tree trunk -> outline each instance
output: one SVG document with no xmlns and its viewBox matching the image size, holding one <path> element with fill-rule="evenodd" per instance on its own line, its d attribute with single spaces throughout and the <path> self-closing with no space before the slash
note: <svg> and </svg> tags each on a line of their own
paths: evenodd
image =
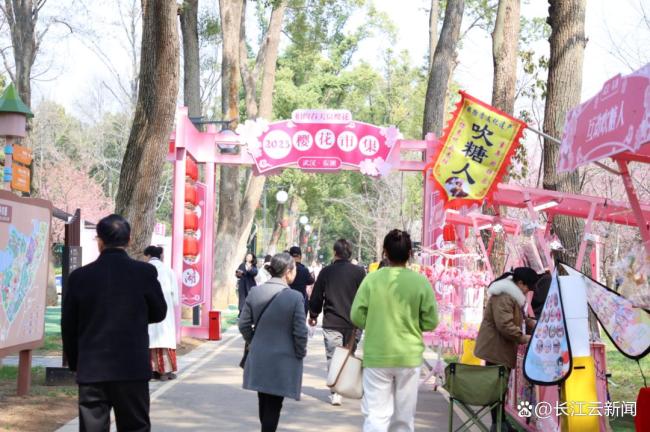
<svg viewBox="0 0 650 432">
<path fill-rule="evenodd" d="M 213 294 L 213 307 L 220 308 L 228 307 L 235 284 L 233 274 L 237 265 L 243 258 L 243 252 L 238 249 L 239 234 L 241 229 L 241 224 L 239 215 L 241 204 L 240 181 L 240 171 L 238 167 L 232 166 L 221 166 L 220 171 L 220 178 L 218 198 L 218 216 L 217 220 L 214 257 Z M 239 45 L 241 18 L 243 2 L 239 0 L 219 0 L 223 42 L 222 53 L 222 116 L 224 120 L 231 120 L 230 128 L 234 129 L 240 119 L 238 111 L 240 82 Z"/>
<path fill-rule="evenodd" d="M 432 131 L 436 136 L 440 136 L 442 131 L 445 112 L 445 99 L 456 53 L 456 49 L 459 37 L 464 8 L 464 0 L 448 0 L 446 7 L 442 30 L 433 57 L 428 83 L 426 96 L 423 126 L 423 136 Z"/>
<path fill-rule="evenodd" d="M 276 216 L 274 220 L 274 225 L 271 237 L 269 243 L 267 251 L 268 254 L 275 255 L 277 250 L 277 246 L 281 236 L 283 227 L 282 228 L 282 224 L 285 214 L 285 205 L 281 203 L 278 203 L 276 209 Z"/>
<path fill-rule="evenodd" d="M 121 169 L 119 187 L 116 199 L 116 212 L 121 214 L 131 222 L 132 226 L 130 253 L 139 257 L 145 247 L 150 244 L 152 232 L 155 222 L 155 204 L 168 146 L 168 138 L 172 129 L 179 84 L 179 45 L 176 20 L 177 8 L 174 2 L 153 2 L 142 0 L 143 17 L 142 46 L 140 64 L 141 77 L 135 114 Z"/>
<path fill-rule="evenodd" d="M 31 70 L 35 60 L 38 47 L 35 30 L 39 12 L 45 1 L 40 5 L 34 5 L 32 0 L 5 0 L 4 10 L 6 19 L 9 25 L 14 55 L 15 69 L 14 73 L 9 72 L 11 78 L 18 90 L 21 100 L 29 107 L 31 107 Z"/>
<path fill-rule="evenodd" d="M 202 113 L 200 90 L 200 67 L 199 48 L 198 25 L 198 0 L 184 0 L 180 17 L 183 47 L 184 93 L 184 103 L 188 110 L 190 117 L 200 117 Z"/>
<path fill-rule="evenodd" d="M 494 29 L 492 35 L 492 44 L 494 75 L 493 79 L 492 106 L 510 115 L 514 115 L 517 63 L 517 46 L 519 38 L 520 24 L 520 0 L 500 0 L 498 6 Z M 491 256 L 489 258 L 495 275 L 499 274 L 504 270 L 505 244 L 504 235 L 495 235 Z M 499 214 L 503 217 L 507 216 L 507 207 L 499 207 Z M 485 208 L 487 213 L 492 214 L 491 208 Z M 507 182 L 508 178 L 504 175 L 503 182 Z M 489 234 L 489 230 L 484 233 Z"/>
<path fill-rule="evenodd" d="M 247 86 L 248 71 L 247 66 L 248 57 L 239 50 L 246 50 L 245 37 L 245 1 L 234 1 L 220 0 L 220 8 L 223 40 L 222 63 L 222 112 L 224 119 L 238 119 L 239 89 L 239 77 L 244 77 L 247 105 L 247 116 L 254 119 L 257 115 L 268 120 L 272 120 L 272 100 L 278 49 L 283 17 L 286 9 L 286 0 L 275 2 L 272 10 L 268 29 L 258 55 L 256 68 L 262 68 L 262 82 L 259 100 L 255 105 L 256 97 L 250 98 L 251 94 L 255 95 L 255 86 Z M 219 214 L 216 232 L 218 246 L 215 251 L 213 290 L 213 307 L 225 307 L 229 302 L 230 294 L 234 294 L 235 278 L 231 275 L 244 254 L 247 240 L 265 183 L 265 176 L 252 176 L 249 169 L 243 177 L 237 167 L 221 167 Z M 241 176 L 247 183 L 242 197 Z"/>
<path fill-rule="evenodd" d="M 561 137 L 567 111 L 580 102 L 584 51 L 586 43 L 584 31 L 586 0 L 549 0 L 549 15 L 548 22 L 551 27 L 549 68 L 543 129 L 546 134 L 555 137 Z M 543 185 L 544 189 L 575 193 L 580 193 L 580 175 L 578 170 L 570 173 L 559 174 L 556 169 L 559 155 L 559 145 L 549 140 L 545 140 L 543 153 L 544 173 Z M 573 218 L 556 216 L 553 221 L 553 230 L 558 236 L 566 251 L 562 259 L 574 264 L 582 235 L 583 222 Z"/>
<path fill-rule="evenodd" d="M 514 111 L 516 83 L 517 51 L 517 44 L 519 39 L 520 21 L 520 0 L 499 0 L 494 30 L 492 34 L 492 41 L 494 72 L 492 99 L 492 106 L 512 115 Z"/>
<path fill-rule="evenodd" d="M 431 68 L 433 61 L 434 54 L 438 41 L 438 22 L 439 6 L 440 0 L 431 0 L 430 12 L 429 21 L 429 46 L 428 57 L 429 73 L 431 72 Z"/>
</svg>

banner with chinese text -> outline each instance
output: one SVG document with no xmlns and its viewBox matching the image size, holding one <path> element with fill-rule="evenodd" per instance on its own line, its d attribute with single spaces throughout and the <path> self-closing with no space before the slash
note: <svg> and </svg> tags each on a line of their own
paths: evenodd
<svg viewBox="0 0 650 432">
<path fill-rule="evenodd" d="M 493 188 L 504 174 L 511 157 L 517 147 L 526 124 L 486 104 L 461 91 L 461 98 L 441 140 L 442 146 L 432 163 L 434 178 L 447 207 L 458 207 L 480 203 L 489 198 Z"/>
<path fill-rule="evenodd" d="M 391 155 L 401 137 L 399 130 L 395 126 L 381 127 L 353 120 L 351 112 L 344 110 L 310 110 L 302 109 L 292 112 L 292 119 L 269 123 L 262 119 L 248 120 L 238 126 L 236 131 L 247 145 L 248 152 L 254 157 L 257 174 L 268 174 L 287 167 L 296 167 L 309 172 L 335 172 L 347 167 L 357 169 L 363 174 L 376 177 L 388 175 L 392 168 Z"/>
</svg>

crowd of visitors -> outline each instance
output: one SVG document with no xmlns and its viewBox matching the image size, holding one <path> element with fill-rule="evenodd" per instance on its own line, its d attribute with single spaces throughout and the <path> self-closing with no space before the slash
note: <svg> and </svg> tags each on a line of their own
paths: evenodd
<svg viewBox="0 0 650 432">
<path fill-rule="evenodd" d="M 352 260 L 352 247 L 346 239 L 338 239 L 333 246 L 334 261 L 323 268 L 308 269 L 302 262 L 302 250 L 296 246 L 274 256 L 267 255 L 258 270 L 255 254 L 248 253 L 236 272 L 239 301 L 238 327 L 247 346 L 243 360 L 243 388 L 257 392 L 259 416 L 262 432 L 277 430 L 284 398 L 301 399 L 303 362 L 307 352 L 307 342 L 322 314 L 322 330 L 328 368 L 340 376 L 345 366 L 333 365 L 332 358 L 338 347 L 345 347 L 353 357 L 359 342 L 363 339 L 362 412 L 365 418 L 363 430 L 367 432 L 394 431 L 413 431 L 420 373 L 424 349 L 422 332 L 434 330 L 438 322 L 437 307 L 433 290 L 427 278 L 409 268 L 408 263 L 413 255 L 413 245 L 408 232 L 394 229 L 384 237 L 382 261 L 368 272 Z M 126 249 L 130 242 L 130 224 L 120 215 L 109 215 L 96 225 L 99 259 L 71 273 L 62 306 L 62 328 L 63 348 L 71 370 L 75 371 L 79 389 L 79 422 L 81 431 L 108 431 L 113 408 L 118 430 L 147 431 L 151 429 L 149 417 L 149 383 L 151 379 L 167 380 L 176 378 L 176 310 L 179 303 L 178 281 L 174 272 L 164 261 L 163 248 L 151 245 L 142 252 L 148 263 L 129 258 Z M 476 342 L 475 355 L 489 364 L 514 369 L 518 345 L 527 343 L 530 338 L 526 330 L 535 326 L 535 320 L 522 312 L 527 292 L 537 290 L 533 296 L 533 307 L 543 303 L 549 283 L 548 275 L 538 275 L 532 268 L 520 267 L 499 277 L 488 288 L 489 297 Z M 343 399 L 331 386 L 330 404 L 342 405 Z M 498 413 L 492 410 L 493 426 Z"/>
</svg>

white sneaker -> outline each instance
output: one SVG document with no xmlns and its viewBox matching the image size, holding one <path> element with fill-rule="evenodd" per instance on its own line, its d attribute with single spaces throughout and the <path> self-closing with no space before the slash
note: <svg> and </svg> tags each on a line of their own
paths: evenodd
<svg viewBox="0 0 650 432">
<path fill-rule="evenodd" d="M 336 393 L 334 393 L 330 395 L 330 397 L 331 405 L 336 406 L 341 406 L 342 402 L 342 396 Z"/>
</svg>

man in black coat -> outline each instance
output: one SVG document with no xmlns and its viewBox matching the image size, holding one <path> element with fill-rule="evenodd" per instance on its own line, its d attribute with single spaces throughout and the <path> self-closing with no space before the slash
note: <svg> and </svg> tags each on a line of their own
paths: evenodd
<svg viewBox="0 0 650 432">
<path fill-rule="evenodd" d="M 155 266 L 131 259 L 124 250 L 130 240 L 130 224 L 120 215 L 109 215 L 98 222 L 96 229 L 100 255 L 96 261 L 80 268 L 70 274 L 62 306 L 62 330 L 63 348 L 69 363 L 70 370 L 75 371 L 79 390 L 79 413 L 80 431 L 108 431 L 110 427 L 110 409 L 114 408 L 117 427 L 120 431 L 150 431 L 149 406 L 149 381 L 152 375 L 149 353 L 148 324 L 163 321 L 167 312 L 167 306 L 158 280 Z"/>
<path fill-rule="evenodd" d="M 353 334 L 354 326 L 350 319 L 350 310 L 357 291 L 365 276 L 365 272 L 363 268 L 350 262 L 352 251 L 350 243 L 344 239 L 338 239 L 333 246 L 335 261 L 321 270 L 315 283 L 309 302 L 309 325 L 313 327 L 317 324 L 317 319 L 321 311 L 324 315 L 322 326 L 325 344 L 328 372 L 336 346 L 345 346 L 351 336 L 356 338 L 354 349 L 359 340 L 360 333 Z M 331 393 L 330 400 L 333 405 L 341 405 L 341 395 Z"/>
<path fill-rule="evenodd" d="M 296 276 L 293 283 L 290 284 L 290 288 L 301 293 L 303 297 L 305 306 L 305 313 L 307 316 L 308 306 L 307 286 L 314 284 L 315 281 L 313 276 L 309 271 L 302 263 L 302 253 L 300 247 L 294 246 L 289 249 L 289 253 L 293 258 L 296 264 Z"/>
</svg>

